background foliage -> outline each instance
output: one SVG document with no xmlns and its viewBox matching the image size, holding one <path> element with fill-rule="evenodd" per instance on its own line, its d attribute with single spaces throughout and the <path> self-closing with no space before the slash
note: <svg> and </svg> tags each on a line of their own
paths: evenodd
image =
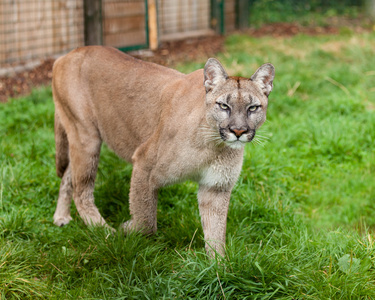
<svg viewBox="0 0 375 300">
<path fill-rule="evenodd" d="M 345 16 L 351 18 L 358 18 L 359 15 L 365 11 L 366 0 L 250 0 L 250 25 L 257 26 L 274 22 L 297 22 L 306 25 L 332 25 L 332 18 L 339 16 Z"/>
</svg>

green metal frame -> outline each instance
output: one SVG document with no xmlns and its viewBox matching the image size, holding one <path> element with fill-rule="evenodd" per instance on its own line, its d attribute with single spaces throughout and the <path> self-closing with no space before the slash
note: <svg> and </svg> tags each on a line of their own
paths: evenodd
<svg viewBox="0 0 375 300">
<path fill-rule="evenodd" d="M 220 34 L 224 34 L 225 32 L 225 0 L 211 0 L 211 19 L 213 19 L 217 21 L 215 25 L 213 25 L 213 29 L 218 33 Z"/>
<path fill-rule="evenodd" d="M 148 14 L 148 0 L 144 0 L 145 4 L 145 27 L 146 39 L 146 43 L 144 44 L 129 46 L 122 47 L 118 47 L 119 50 L 124 52 L 136 50 L 149 48 L 149 30 L 148 23 L 149 19 Z"/>
<path fill-rule="evenodd" d="M 220 18 L 220 34 L 224 34 L 225 32 L 225 0 L 220 0 L 219 2 Z"/>
</svg>

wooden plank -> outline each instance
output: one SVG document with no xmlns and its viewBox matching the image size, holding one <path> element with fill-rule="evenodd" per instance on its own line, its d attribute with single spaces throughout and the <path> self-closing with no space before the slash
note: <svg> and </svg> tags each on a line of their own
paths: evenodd
<svg viewBox="0 0 375 300">
<path fill-rule="evenodd" d="M 137 45 L 145 44 L 146 40 L 145 31 L 143 30 L 139 30 L 141 31 L 132 31 L 134 32 L 121 33 L 107 34 L 103 37 L 104 39 L 104 44 L 108 46 L 119 47 L 125 47 Z"/>
<path fill-rule="evenodd" d="M 146 23 L 145 8 L 145 3 L 143 0 L 133 1 L 103 0 L 103 41 L 105 45 L 117 47 L 125 47 L 139 45 L 147 44 L 146 35 L 147 25 Z"/>
<path fill-rule="evenodd" d="M 149 0 L 148 3 L 148 9 L 149 25 L 148 23 L 149 29 L 149 46 L 151 50 L 156 50 L 158 47 L 158 30 L 157 17 L 156 4 L 155 0 Z"/>
<path fill-rule="evenodd" d="M 106 18 L 117 17 L 122 17 L 138 15 L 144 15 L 145 13 L 145 5 L 144 1 L 140 1 L 142 2 L 120 2 L 112 3 L 110 2 L 105 4 L 103 7 L 104 15 L 103 13 L 105 20 Z"/>
<path fill-rule="evenodd" d="M 145 28 L 145 21 L 144 16 L 133 16 L 129 17 L 125 17 L 116 18 L 118 17 L 107 19 L 104 24 L 104 28 L 103 33 L 104 31 L 105 35 L 118 32 L 124 32 L 139 31 L 140 29 L 144 30 Z"/>
<path fill-rule="evenodd" d="M 215 31 L 211 29 L 206 29 L 202 30 L 192 31 L 173 33 L 169 34 L 165 34 L 162 36 L 160 38 L 161 41 L 168 41 L 177 40 L 181 40 L 193 37 L 206 36 L 215 35 Z"/>
</svg>

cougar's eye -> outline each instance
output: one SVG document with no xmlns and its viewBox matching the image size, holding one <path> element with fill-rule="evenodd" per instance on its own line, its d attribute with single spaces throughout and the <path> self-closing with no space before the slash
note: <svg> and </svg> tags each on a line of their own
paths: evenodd
<svg viewBox="0 0 375 300">
<path fill-rule="evenodd" d="M 223 103 L 218 103 L 221 109 L 226 110 L 230 110 L 229 106 Z"/>
<path fill-rule="evenodd" d="M 258 108 L 260 106 L 252 105 L 254 106 L 250 106 L 249 109 L 250 112 L 255 112 Z"/>
</svg>

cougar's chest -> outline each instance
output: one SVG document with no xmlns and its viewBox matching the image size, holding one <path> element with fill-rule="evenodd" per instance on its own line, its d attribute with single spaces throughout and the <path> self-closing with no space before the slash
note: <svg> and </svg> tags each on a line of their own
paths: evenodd
<svg viewBox="0 0 375 300">
<path fill-rule="evenodd" d="M 228 189 L 233 187 L 239 176 L 241 171 L 243 158 L 243 150 L 238 150 L 236 151 L 230 151 L 222 155 L 217 156 L 206 166 L 201 170 L 200 175 L 199 184 L 209 187 L 215 187 L 219 189 Z"/>
</svg>

